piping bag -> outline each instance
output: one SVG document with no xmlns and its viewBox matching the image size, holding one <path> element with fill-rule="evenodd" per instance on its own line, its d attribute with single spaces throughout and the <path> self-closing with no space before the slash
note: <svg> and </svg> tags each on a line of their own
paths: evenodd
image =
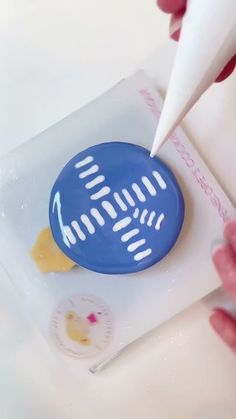
<svg viewBox="0 0 236 419">
<path fill-rule="evenodd" d="M 213 84 L 215 80 L 236 52 L 236 4 L 235 0 L 188 0 L 186 11 L 183 21 L 181 33 L 173 69 L 166 97 L 151 152 L 151 158 L 155 155 L 162 144 L 166 141 L 188 112 L 195 104 L 204 92 Z"/>
</svg>

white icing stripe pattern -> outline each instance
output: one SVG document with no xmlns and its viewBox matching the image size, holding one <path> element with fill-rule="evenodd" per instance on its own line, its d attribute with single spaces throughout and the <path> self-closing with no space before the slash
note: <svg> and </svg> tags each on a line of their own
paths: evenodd
<svg viewBox="0 0 236 419">
<path fill-rule="evenodd" d="M 134 229 L 128 232 L 123 235 L 122 234 L 121 240 L 122 242 L 126 242 L 130 240 L 130 239 L 138 234 L 139 234 L 140 230 L 138 229 Z"/>
<path fill-rule="evenodd" d="M 153 210 L 150 214 L 147 224 L 148 227 L 151 227 L 154 219 L 156 215 L 156 212 L 154 211 Z"/>
<path fill-rule="evenodd" d="M 122 192 L 127 201 L 130 206 L 135 206 L 135 202 L 132 197 L 128 191 L 129 190 L 123 189 L 122 188 Z"/>
<path fill-rule="evenodd" d="M 113 206 L 110 202 L 107 201 L 103 201 L 102 204 L 101 204 L 104 209 L 112 219 L 113 219 L 117 218 L 117 214 Z"/>
<path fill-rule="evenodd" d="M 111 191 L 111 188 L 105 184 L 105 175 L 98 173 L 100 169 L 92 156 L 88 156 L 74 165 L 75 169 L 81 169 L 78 175 L 81 180 L 91 176 L 86 182 L 84 187 L 91 192 L 90 199 L 93 201 L 99 200 L 112 192 L 114 200 L 112 205 L 109 198 L 99 202 L 100 207 L 96 207 L 96 203 L 90 210 L 89 215 L 81 214 L 79 223 L 75 220 L 71 222 L 71 227 L 63 224 L 61 210 L 60 195 L 59 191 L 54 198 L 53 211 L 57 208 L 58 219 L 64 242 L 68 247 L 76 243 L 78 237 L 82 241 L 86 240 L 87 231 L 90 235 L 95 233 L 95 226 L 104 226 L 106 222 L 106 213 L 111 219 L 115 220 L 122 211 L 127 211 L 129 207 L 133 207 L 133 218 L 139 219 L 140 224 L 160 230 L 162 223 L 166 216 L 162 213 L 156 218 L 156 211 L 149 212 L 147 208 L 139 208 L 139 202 L 143 203 L 150 199 L 150 195 L 153 197 L 158 194 L 158 187 L 165 191 L 167 184 L 159 172 L 154 170 L 152 173 L 153 177 L 142 176 L 140 182 L 131 184 L 129 189 L 123 188 L 120 193 Z M 134 261 L 140 262 L 153 253 L 150 247 L 140 252 L 140 248 L 146 244 L 146 239 L 138 236 L 141 231 L 137 228 L 131 228 L 132 216 L 127 216 L 114 223 L 112 231 L 118 232 L 126 229 L 121 236 L 121 242 L 127 243 L 127 251 L 133 254 Z"/>
<path fill-rule="evenodd" d="M 120 196 L 116 191 L 113 195 L 114 197 L 114 198 L 121 209 L 123 211 L 127 211 L 127 207 L 125 203 L 122 200 Z"/>
<path fill-rule="evenodd" d="M 142 224 L 146 223 L 145 222 L 145 219 L 148 213 L 148 210 L 146 209 L 144 209 L 141 215 L 140 222 Z"/>
<path fill-rule="evenodd" d="M 94 178 L 94 179 L 87 183 L 86 183 L 85 187 L 88 189 L 90 189 L 103 182 L 104 182 L 105 178 L 103 175 L 100 175 Z"/>
<path fill-rule="evenodd" d="M 90 168 L 83 172 L 79 174 L 80 179 L 82 179 L 86 178 L 86 177 L 96 173 L 97 171 L 98 173 L 99 167 L 98 165 L 94 165 L 90 167 Z"/>
<path fill-rule="evenodd" d="M 135 183 L 133 183 L 132 186 L 132 188 L 140 202 L 145 202 L 146 200 L 145 196 L 144 195 L 139 186 Z"/>
<path fill-rule="evenodd" d="M 105 225 L 105 221 L 101 214 L 100 213 L 96 208 L 92 208 L 90 211 L 92 216 L 94 217 L 97 222 L 100 226 L 104 226 Z"/>
<path fill-rule="evenodd" d="M 113 231 L 116 232 L 128 226 L 131 222 L 132 221 L 130 217 L 125 217 L 127 218 L 124 218 L 116 223 L 113 227 Z"/>
<path fill-rule="evenodd" d="M 142 182 L 150 194 L 152 196 L 156 196 L 157 193 L 155 188 L 151 182 L 148 178 L 149 177 L 143 176 L 142 178 Z"/>
<path fill-rule="evenodd" d="M 81 161 L 80 161 L 77 163 L 76 163 L 74 167 L 77 169 L 82 167 L 90 163 L 94 160 L 92 156 L 89 156 L 87 157 Z"/>
<path fill-rule="evenodd" d="M 102 183 L 106 180 L 104 175 L 97 175 L 91 180 L 85 184 L 85 188 L 89 190 Z M 91 200 L 98 200 L 109 194 L 111 190 L 109 186 L 102 186 L 100 190 L 92 194 L 90 197 Z M 99 170 L 99 166 L 96 164 L 94 164 L 86 170 L 80 173 L 79 176 L 80 179 L 83 179 L 87 177 L 97 173 Z M 77 163 L 76 162 L 75 168 L 79 168 L 83 167 L 95 160 L 92 156 L 88 156 L 88 157 L 81 161 Z"/>
<path fill-rule="evenodd" d="M 156 230 L 160 230 L 161 226 L 161 222 L 162 223 L 165 217 L 163 213 L 162 213 L 158 218 L 155 228 Z"/>
<path fill-rule="evenodd" d="M 151 211 L 151 212 L 147 220 L 147 217 L 149 213 L 147 209 L 144 209 L 141 214 L 140 219 L 140 224 L 144 225 L 145 223 L 148 227 L 152 227 L 156 213 L 155 211 Z M 156 221 L 155 228 L 156 230 L 160 230 L 161 226 L 162 223 L 165 218 L 165 214 L 161 213 Z M 133 218 L 137 219 L 139 216 L 139 210 L 140 209 L 136 208 L 133 214 Z"/>
<path fill-rule="evenodd" d="M 77 234 L 79 238 L 79 239 L 83 241 L 86 240 L 86 236 L 81 229 L 77 221 L 73 220 L 71 224 L 73 228 Z"/>
<path fill-rule="evenodd" d="M 136 220 L 138 218 L 139 214 L 139 210 L 140 209 L 136 208 L 133 214 L 133 216 Z"/>
<path fill-rule="evenodd" d="M 168 187 L 167 186 L 164 180 L 160 174 L 159 172 L 155 171 L 151 172 L 153 173 L 153 175 L 161 189 L 164 190 Z"/>
<path fill-rule="evenodd" d="M 64 232 L 68 239 L 72 245 L 76 244 L 76 238 L 73 233 L 70 227 L 68 226 L 64 226 Z"/>
<path fill-rule="evenodd" d="M 135 261 L 140 261 L 142 260 L 151 254 L 152 254 L 152 250 L 153 249 L 149 248 L 148 249 L 142 252 L 138 253 L 134 256 Z"/>
<path fill-rule="evenodd" d="M 146 243 L 146 240 L 145 239 L 141 239 L 141 240 L 135 242 L 129 245 L 127 249 L 129 252 L 133 252 Z"/>
<path fill-rule="evenodd" d="M 93 225 L 87 215 L 83 214 L 82 216 L 81 214 L 81 218 L 80 216 L 82 222 L 85 226 L 90 234 L 94 234 L 95 233 L 95 229 Z"/>
<path fill-rule="evenodd" d="M 97 192 L 90 196 L 91 200 L 97 200 L 109 194 L 111 190 L 110 187 L 106 186 L 104 187 Z"/>
</svg>

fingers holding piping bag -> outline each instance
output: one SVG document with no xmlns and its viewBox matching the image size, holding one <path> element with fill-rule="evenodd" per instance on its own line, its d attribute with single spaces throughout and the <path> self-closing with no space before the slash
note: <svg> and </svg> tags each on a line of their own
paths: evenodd
<svg viewBox="0 0 236 419">
<path fill-rule="evenodd" d="M 161 10 L 172 15 L 170 22 L 170 28 L 169 35 L 170 33 L 170 38 L 174 40 L 174 41 L 178 41 L 180 37 L 182 22 L 186 9 L 187 4 L 187 0 L 157 0 L 157 3 Z M 216 80 L 216 82 L 221 82 L 228 78 L 233 72 L 236 66 L 236 56 L 233 56 L 231 60 L 228 63 L 223 70 L 219 75 Z"/>
<path fill-rule="evenodd" d="M 157 3 L 161 10 L 172 15 L 171 17 L 169 34 L 171 39 L 178 41 L 180 36 L 182 21 L 185 12 L 186 6 L 186 0 L 158 0 Z"/>
</svg>

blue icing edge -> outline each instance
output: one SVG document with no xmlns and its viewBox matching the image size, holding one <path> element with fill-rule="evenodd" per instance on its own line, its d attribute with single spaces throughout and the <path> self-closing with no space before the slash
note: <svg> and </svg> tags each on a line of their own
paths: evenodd
<svg viewBox="0 0 236 419">
<path fill-rule="evenodd" d="M 100 273 L 113 274 L 121 274 L 141 271 L 158 262 L 166 256 L 174 245 L 180 233 L 184 219 L 184 198 L 176 179 L 172 172 L 162 160 L 156 157 L 150 158 L 149 151 L 142 147 L 133 144 L 121 142 L 108 142 L 96 145 L 83 151 L 70 160 L 62 170 L 52 188 L 49 207 L 49 216 L 52 233 L 57 244 L 66 255 L 78 264 L 86 268 Z"/>
</svg>

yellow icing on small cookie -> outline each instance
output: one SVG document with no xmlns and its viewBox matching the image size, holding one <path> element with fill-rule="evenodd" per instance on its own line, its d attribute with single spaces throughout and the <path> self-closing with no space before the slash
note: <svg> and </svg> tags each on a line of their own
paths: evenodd
<svg viewBox="0 0 236 419">
<path fill-rule="evenodd" d="M 44 273 L 55 272 L 67 272 L 71 270 L 76 264 L 63 253 L 59 248 L 55 242 L 49 227 L 41 231 L 38 236 L 35 244 L 31 251 L 31 255 L 38 267 L 40 271 Z"/>
<path fill-rule="evenodd" d="M 71 312 L 68 312 L 65 319 L 66 321 L 66 330 L 67 334 L 70 339 L 79 343 L 84 346 L 88 346 L 92 343 L 88 336 L 89 334 L 89 323 L 88 319 L 85 319 L 77 315 L 74 311 L 69 311 Z"/>
</svg>

